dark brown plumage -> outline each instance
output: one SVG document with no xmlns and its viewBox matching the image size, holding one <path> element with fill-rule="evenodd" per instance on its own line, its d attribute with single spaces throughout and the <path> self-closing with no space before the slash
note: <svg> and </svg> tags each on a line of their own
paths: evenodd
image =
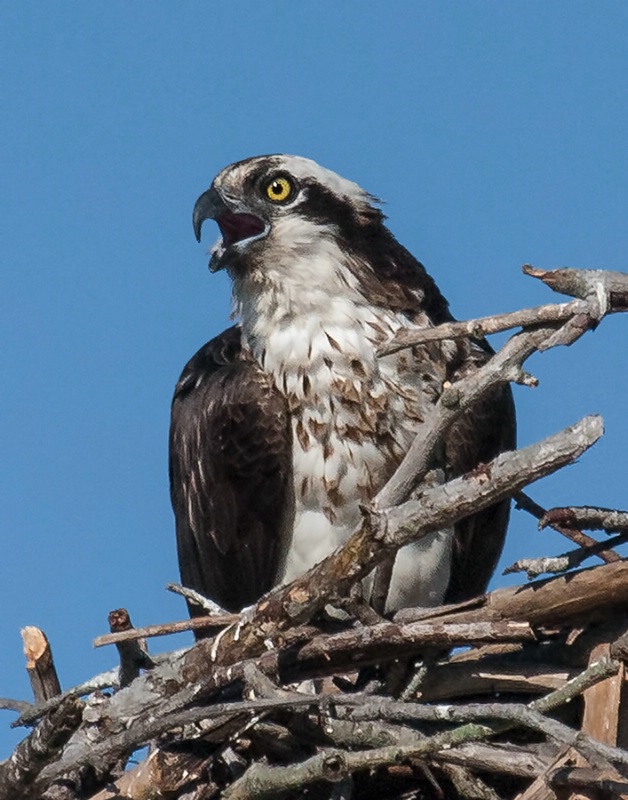
<svg viewBox="0 0 628 800">
<path fill-rule="evenodd" d="M 211 596 L 225 609 L 235 611 L 254 602 L 276 582 L 289 542 L 294 503 L 291 476 L 291 436 L 285 403 L 268 378 L 254 362 L 241 360 L 240 330 L 233 326 L 203 347 L 187 364 L 177 385 L 173 400 L 170 439 L 170 472 L 171 494 L 177 525 L 177 541 L 181 577 L 184 585 Z M 199 614 L 198 606 L 190 606 L 191 612 Z"/>
</svg>

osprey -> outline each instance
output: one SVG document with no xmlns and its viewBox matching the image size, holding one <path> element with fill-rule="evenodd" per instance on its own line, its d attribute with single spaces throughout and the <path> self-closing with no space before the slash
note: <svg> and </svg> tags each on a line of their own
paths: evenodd
<svg viewBox="0 0 628 800">
<path fill-rule="evenodd" d="M 222 235 L 211 253 L 210 271 L 226 269 L 233 283 L 236 323 L 201 348 L 184 368 L 174 394 L 170 438 L 170 478 L 182 582 L 235 612 L 253 603 L 274 586 L 300 575 L 345 542 L 360 520 L 360 505 L 369 501 L 395 471 L 420 427 L 429 424 L 443 386 L 473 372 L 490 358 L 492 351 L 483 338 L 434 342 L 379 358 L 376 352 L 401 328 L 425 328 L 453 320 L 447 302 L 424 267 L 391 235 L 374 198 L 357 185 L 305 158 L 283 155 L 249 158 L 224 168 L 194 206 L 193 225 L 199 242 L 203 221 L 214 218 Z M 484 591 L 501 552 L 509 515 L 507 500 L 398 551 L 385 609 L 459 601 Z M 434 462 L 435 472 L 449 478 L 463 473 L 515 445 L 515 420 L 510 388 L 500 388 L 480 402 L 451 429 Z"/>
</svg>

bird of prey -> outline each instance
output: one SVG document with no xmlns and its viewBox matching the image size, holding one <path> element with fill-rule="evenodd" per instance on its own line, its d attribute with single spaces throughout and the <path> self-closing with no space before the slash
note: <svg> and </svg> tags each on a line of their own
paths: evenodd
<svg viewBox="0 0 628 800">
<path fill-rule="evenodd" d="M 234 612 L 248 606 L 276 585 L 300 575 L 345 542 L 360 520 L 360 505 L 369 501 L 393 473 L 422 425 L 429 425 L 443 386 L 473 372 L 493 354 L 483 338 L 432 342 L 380 358 L 376 352 L 401 328 L 425 328 L 453 320 L 447 302 L 426 270 L 391 234 L 375 198 L 350 181 L 302 157 L 275 155 L 250 158 L 224 168 L 197 201 L 192 215 L 198 241 L 204 220 L 215 219 L 222 235 L 211 252 L 210 271 L 225 269 L 232 280 L 236 323 L 201 348 L 186 365 L 174 393 L 170 438 L 170 478 L 182 582 Z M 509 501 L 504 501 L 398 551 L 386 603 L 387 612 L 409 605 L 427 606 L 462 600 L 484 591 L 501 552 L 509 515 Z M 452 426 L 434 461 L 434 472 L 450 479 L 515 446 L 514 410 L 510 388 L 498 388 Z"/>
</svg>

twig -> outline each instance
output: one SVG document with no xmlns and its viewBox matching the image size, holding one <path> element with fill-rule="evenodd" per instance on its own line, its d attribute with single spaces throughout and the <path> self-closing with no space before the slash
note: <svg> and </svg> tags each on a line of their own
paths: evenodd
<svg viewBox="0 0 628 800">
<path fill-rule="evenodd" d="M 522 268 L 524 274 L 539 279 L 555 292 L 582 299 L 589 300 L 593 297 L 602 295 L 599 303 L 607 305 L 603 313 L 614 313 L 628 310 L 628 273 L 606 270 L 598 270 L 563 267 L 553 270 L 544 270 L 525 263 Z"/>
<path fill-rule="evenodd" d="M 516 775 L 523 778 L 531 777 L 545 770 L 551 763 L 554 751 L 548 747 L 543 748 L 548 752 L 547 756 L 538 748 L 534 750 L 513 745 L 495 744 L 487 744 L 479 742 L 465 744 L 452 749 L 435 753 L 430 759 L 437 763 L 447 762 L 460 764 L 487 773 L 499 773 Z"/>
<path fill-rule="evenodd" d="M 387 599 L 395 561 L 395 553 L 391 554 L 379 564 L 374 573 L 373 587 L 371 592 L 370 603 L 375 611 L 380 615 L 384 614 Z"/>
<path fill-rule="evenodd" d="M 573 528 L 549 522 L 548 526 L 555 530 L 581 547 L 594 547 L 598 542 L 593 538 Z M 540 521 L 549 513 L 522 491 L 514 493 L 515 507 L 526 511 Z M 620 556 L 611 550 L 606 550 L 597 554 L 601 560 L 607 563 L 616 562 L 620 560 Z"/>
<path fill-rule="evenodd" d="M 522 364 L 554 333 L 554 328 L 540 328 L 532 331 L 516 334 L 485 364 L 470 376 L 463 378 L 444 390 L 434 409 L 430 424 L 422 427 L 395 473 L 373 500 L 374 508 L 385 508 L 397 505 L 405 500 L 425 476 L 431 467 L 434 451 L 445 433 L 462 414 L 471 407 L 493 387 L 516 380 L 520 377 Z"/>
<path fill-rule="evenodd" d="M 464 378 L 444 390 L 435 408 L 434 418 L 420 431 L 393 477 L 379 493 L 373 503 L 376 508 L 392 506 L 406 499 L 423 478 L 429 468 L 432 455 L 443 435 L 458 417 L 494 386 L 512 381 L 535 385 L 522 371 L 522 365 L 532 353 L 561 345 L 569 345 L 598 323 L 603 316 L 611 310 L 627 310 L 623 308 L 612 308 L 611 293 L 628 281 L 628 277 L 620 273 L 610 273 L 594 270 L 577 270 L 563 269 L 549 272 L 524 265 L 524 273 L 543 280 L 555 290 L 578 295 L 580 302 L 575 305 L 547 306 L 501 316 L 502 325 L 505 317 L 518 317 L 515 326 L 524 318 L 533 327 L 511 337 L 498 353 L 472 375 Z M 391 352 L 417 344 L 423 336 L 429 338 L 425 331 L 403 331 L 396 335 L 404 337 L 404 345 L 393 344 Z M 459 335 L 472 334 L 474 330 L 464 329 L 464 322 Z M 457 323 L 446 323 L 443 327 L 449 332 Z M 479 321 L 475 320 L 470 323 L 472 329 Z M 482 318 L 486 324 L 492 318 Z M 558 322 L 565 320 L 564 324 L 558 327 Z"/>
<path fill-rule="evenodd" d="M 533 579 L 544 573 L 556 574 L 568 571 L 579 566 L 588 558 L 625 543 L 627 539 L 628 534 L 624 533 L 603 542 L 598 542 L 591 546 L 578 548 L 555 557 L 545 557 L 525 559 L 520 559 L 504 569 L 502 575 L 522 572 L 526 572 L 529 579 Z"/>
<path fill-rule="evenodd" d="M 378 356 L 382 357 L 410 347 L 433 341 L 470 337 L 477 338 L 519 327 L 523 328 L 550 323 L 564 322 L 576 314 L 586 310 L 589 306 L 581 300 L 574 300 L 560 304 L 547 304 L 535 307 L 463 321 L 443 323 L 435 327 L 418 330 L 405 329 L 398 331 L 391 341 L 382 346 L 378 352 Z"/>
<path fill-rule="evenodd" d="M 128 729 L 112 732 L 100 741 L 92 742 L 87 735 L 75 740 L 73 748 L 67 748 L 62 758 L 47 767 L 40 776 L 42 783 L 48 783 L 73 770 L 88 760 L 94 767 L 104 769 L 115 759 L 118 753 L 129 752 L 170 730 L 203 721 L 213 720 L 216 728 L 223 727 L 225 720 L 238 719 L 248 720 L 255 715 L 271 710 L 316 706 L 326 701 L 324 697 L 313 695 L 299 695 L 288 698 L 267 698 L 238 702 L 217 704 L 207 707 L 195 707 L 165 714 L 158 717 L 134 721 Z M 205 725 L 204 736 L 208 733 L 209 727 Z M 124 691 L 131 691 L 133 686 Z"/>
<path fill-rule="evenodd" d="M 194 590 L 183 586 L 177 583 L 169 583 L 165 586 L 167 590 L 180 595 L 190 602 L 204 609 L 212 616 L 230 616 L 229 613 L 214 601 L 206 597 Z"/>
<path fill-rule="evenodd" d="M 613 659 L 602 658 L 587 667 L 582 673 L 565 683 L 562 687 L 531 703 L 530 707 L 542 712 L 546 713 L 571 700 L 599 682 L 615 674 L 620 666 Z"/>
<path fill-rule="evenodd" d="M 41 717 L 59 707 L 65 700 L 90 694 L 99 690 L 118 686 L 119 676 L 117 668 L 95 676 L 84 683 L 71 688 L 40 705 L 29 705 L 28 709 L 22 712 L 19 718 L 12 723 L 11 728 L 33 725 Z"/>
<path fill-rule="evenodd" d="M 616 662 L 605 658 L 594 663 L 558 689 L 526 705 L 508 704 L 469 704 L 457 705 L 409 703 L 392 700 L 386 697 L 374 697 L 364 698 L 356 705 L 356 697 L 333 696 L 332 700 L 337 707 L 352 706 L 346 715 L 354 721 L 386 718 L 397 722 L 438 722 L 449 721 L 458 722 L 470 719 L 486 719 L 492 717 L 496 719 L 512 719 L 512 707 L 521 708 L 544 714 L 570 701 L 591 687 L 617 673 L 619 666 Z M 624 756 L 628 760 L 628 752 Z"/>
<path fill-rule="evenodd" d="M 572 528 L 576 527 L 591 530 L 602 530 L 608 533 L 624 532 L 628 531 L 628 512 L 604 508 L 583 506 L 581 507 L 557 507 L 549 510 L 539 519 L 539 528 L 542 529 L 549 525 L 553 527 L 558 524 L 565 527 Z M 606 542 L 608 547 L 611 542 Z"/>
<path fill-rule="evenodd" d="M 203 630 L 224 627 L 238 621 L 239 616 L 235 614 L 223 614 L 218 616 L 197 617 L 192 619 L 147 626 L 119 632 L 101 635 L 94 639 L 93 644 L 95 648 L 128 641 L 168 635 L 193 630 Z"/>
<path fill-rule="evenodd" d="M 555 627 L 579 622 L 584 618 L 607 619 L 613 611 L 624 611 L 628 602 L 628 561 L 619 562 L 586 569 L 560 576 L 535 581 L 522 586 L 509 587 L 495 590 L 485 597 L 485 602 L 481 607 L 458 611 L 454 606 L 450 613 L 445 613 L 447 607 L 433 609 L 433 617 L 449 622 L 455 621 L 464 622 L 495 619 L 524 620 L 535 626 Z M 395 622 L 409 622 L 417 618 L 425 621 L 431 617 L 428 609 L 401 609 L 394 617 Z"/>
<path fill-rule="evenodd" d="M 14 711 L 22 714 L 26 713 L 35 707 L 34 704 L 24 701 L 8 698 L 0 698 L 0 709 Z"/>
<path fill-rule="evenodd" d="M 398 658 L 430 646 L 449 648 L 466 644 L 502 641 L 532 641 L 536 638 L 532 629 L 527 623 L 513 622 L 472 623 L 468 625 L 451 624 L 438 620 L 431 622 L 419 622 L 403 625 L 387 622 L 364 628 L 359 628 L 332 635 L 322 635 L 300 647 L 295 657 L 300 662 L 307 662 L 312 670 L 312 665 L 319 662 L 329 670 L 335 669 L 337 653 L 346 664 L 346 653 L 354 653 L 354 664 L 362 664 L 379 661 L 385 658 Z"/>
<path fill-rule="evenodd" d="M 554 323 L 576 321 L 582 332 L 598 323 L 603 314 L 620 312 L 628 310 L 628 277 L 625 273 L 597 270 L 581 270 L 566 268 L 548 271 L 524 265 L 521 270 L 527 275 L 541 280 L 553 290 L 578 299 L 559 304 L 546 304 L 536 307 L 459 322 L 444 323 L 433 328 L 418 330 L 401 330 L 377 352 L 380 357 L 391 354 L 403 349 L 428 342 L 467 337 L 479 337 L 519 327 L 526 328 Z M 589 318 L 588 323 L 583 322 L 583 317 Z"/>
</svg>

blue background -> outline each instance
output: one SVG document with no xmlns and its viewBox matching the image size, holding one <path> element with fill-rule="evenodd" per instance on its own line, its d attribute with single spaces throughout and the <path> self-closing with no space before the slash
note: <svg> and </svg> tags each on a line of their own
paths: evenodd
<svg viewBox="0 0 628 800">
<path fill-rule="evenodd" d="M 191 227 L 191 206 L 219 169 L 237 159 L 273 151 L 311 156 L 385 199 L 391 230 L 434 274 L 459 319 L 559 300 L 539 283 L 520 274 L 524 261 L 547 269 L 564 265 L 625 270 L 628 239 L 628 4 L 621 2 L 477 2 L 305 3 L 27 2 L 0 5 L 0 240 L 2 251 L 0 478 L 2 484 L 0 586 L 0 695 L 30 699 L 18 629 L 30 623 L 43 627 L 51 640 L 61 681 L 66 688 L 116 664 L 114 649 L 92 650 L 92 637 L 107 631 L 107 611 L 124 605 L 137 626 L 186 617 L 183 602 L 162 587 L 178 577 L 167 478 L 167 433 L 171 392 L 182 366 L 197 348 L 229 323 L 229 287 L 225 274 L 208 275 L 206 249 L 215 234 L 208 223 L 202 247 L 195 244 Z M 521 444 L 528 444 L 594 411 L 605 415 L 607 436 L 577 464 L 529 490 L 544 505 L 578 503 L 626 507 L 626 319 L 617 316 L 570 349 L 554 350 L 527 363 L 542 382 L 537 390 L 516 388 Z M 519 557 L 562 552 L 568 543 L 553 534 L 538 533 L 533 519 L 515 511 L 502 567 Z M 7 730 L 13 715 L 4 711 L 0 728 L 0 756 L 6 755 L 22 733 Z M 182 646 L 189 638 L 153 641 L 156 650 Z"/>
</svg>

